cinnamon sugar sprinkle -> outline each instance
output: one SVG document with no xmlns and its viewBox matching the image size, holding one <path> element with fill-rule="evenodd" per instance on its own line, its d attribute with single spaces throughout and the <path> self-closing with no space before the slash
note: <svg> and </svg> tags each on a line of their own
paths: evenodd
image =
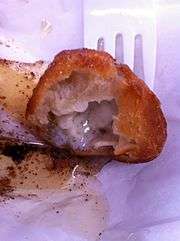
<svg viewBox="0 0 180 241">
<path fill-rule="evenodd" d="M 68 180 L 79 174 L 83 176 L 87 176 L 96 174 L 104 165 L 108 160 L 92 160 L 72 158 L 68 158 L 60 159 L 49 154 L 41 153 L 37 151 L 27 153 L 25 157 L 20 163 L 16 163 L 12 161 L 12 157 L 8 157 L 3 155 L 0 156 L 1 160 L 0 160 L 4 167 L 2 169 L 0 173 L 0 200 L 5 202 L 10 199 L 14 199 L 16 196 L 16 190 L 23 190 L 27 193 L 23 198 L 33 198 L 37 196 L 31 193 L 31 190 L 35 190 L 39 191 L 45 189 L 60 189 L 66 187 L 71 193 L 72 189 L 72 186 L 68 186 Z M 79 184 L 79 189 L 84 188 L 84 183 Z"/>
</svg>

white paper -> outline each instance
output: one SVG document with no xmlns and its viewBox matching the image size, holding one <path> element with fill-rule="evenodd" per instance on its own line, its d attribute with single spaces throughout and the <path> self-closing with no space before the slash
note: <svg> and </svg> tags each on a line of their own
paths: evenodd
<svg viewBox="0 0 180 241">
<path fill-rule="evenodd" d="M 87 240 L 120 241 L 175 241 L 180 240 L 180 162 L 180 114 L 179 110 L 180 104 L 180 86 L 179 82 L 180 70 L 180 32 L 178 28 L 180 6 L 177 0 L 168 4 L 168 1 L 161 1 L 162 5 L 157 10 L 157 37 L 158 41 L 157 56 L 157 66 L 155 84 L 155 91 L 159 97 L 168 120 L 168 138 L 162 154 L 155 160 L 146 164 L 129 165 L 113 161 L 105 166 L 96 176 L 87 178 L 79 175 L 72 177 L 67 181 L 65 186 L 59 188 L 49 181 L 46 175 L 38 182 L 47 182 L 43 189 L 37 193 L 39 197 L 33 198 L 26 198 L 18 197 L 14 200 L 10 200 L 5 203 L 0 203 L 0 240 L 5 241 L 67 241 L 83 241 Z M 1 38 L 9 39 L 14 38 L 11 48 L 0 45 L 0 53 L 2 57 L 17 59 L 27 61 L 32 61 L 43 58 L 50 60 L 60 49 L 81 47 L 83 45 L 80 1 L 75 5 L 68 1 L 51 1 L 51 7 L 49 1 L 39 1 L 0 1 L 0 9 L 2 13 L 2 24 L 0 28 L 0 34 Z M 37 192 L 31 187 L 15 190 L 24 195 Z M 1 174 L 10 160 L 6 160 L 1 169 Z M 20 6 L 20 10 L 15 12 L 16 5 Z M 29 8 L 33 9 L 32 13 L 27 13 Z M 54 10 L 60 12 L 54 15 Z M 78 184 L 74 189 L 73 183 Z M 42 25 L 46 28 L 42 32 Z M 84 184 L 81 188 L 82 178 Z M 71 186 L 73 191 L 68 191 Z M 85 200 L 88 193 L 88 201 Z M 23 16 L 19 15 L 22 10 Z M 28 24 L 26 26 L 22 19 Z"/>
</svg>

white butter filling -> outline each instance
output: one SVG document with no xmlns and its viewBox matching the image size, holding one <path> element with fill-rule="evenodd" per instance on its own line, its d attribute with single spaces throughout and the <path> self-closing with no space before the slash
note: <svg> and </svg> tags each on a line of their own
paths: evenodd
<svg viewBox="0 0 180 241">
<path fill-rule="evenodd" d="M 97 148 L 110 146 L 113 147 L 118 144 L 118 136 L 114 134 L 112 128 L 113 122 L 113 118 L 117 113 L 117 108 L 116 104 L 114 100 L 109 101 L 104 100 L 99 103 L 95 101 L 89 103 L 87 109 L 83 112 L 72 112 L 72 113 L 60 116 L 55 115 L 53 112 L 49 112 L 49 121 L 48 128 L 50 132 L 51 140 L 55 145 L 60 146 L 68 146 L 74 149 L 85 150 L 89 148 L 97 149 Z"/>
</svg>

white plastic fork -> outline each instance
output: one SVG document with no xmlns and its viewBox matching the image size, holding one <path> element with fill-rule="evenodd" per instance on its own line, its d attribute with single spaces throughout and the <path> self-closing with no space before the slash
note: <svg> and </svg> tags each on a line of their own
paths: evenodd
<svg viewBox="0 0 180 241">
<path fill-rule="evenodd" d="M 140 78 L 144 79 L 148 86 L 153 89 L 154 84 L 156 61 L 156 49 L 157 45 L 156 26 L 156 10 L 157 8 L 153 0 L 136 0 L 138 1 L 130 0 L 122 1 L 124 0 L 84 0 L 84 47 L 95 48 L 107 51 L 120 62 L 128 65 Z"/>
</svg>

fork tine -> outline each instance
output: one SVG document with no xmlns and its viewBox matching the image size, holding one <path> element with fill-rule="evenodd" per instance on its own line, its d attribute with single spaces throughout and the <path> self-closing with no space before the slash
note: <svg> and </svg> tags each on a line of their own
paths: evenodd
<svg viewBox="0 0 180 241">
<path fill-rule="evenodd" d="M 109 32 L 104 33 L 104 39 L 105 45 L 104 43 L 105 47 L 105 51 L 112 55 L 114 58 L 115 56 L 115 34 L 113 32 L 107 31 Z"/>
<path fill-rule="evenodd" d="M 115 46 L 115 57 L 117 61 L 117 62 L 122 63 L 124 63 L 124 59 L 123 46 L 123 36 L 122 34 L 118 34 L 116 35 Z"/>
<path fill-rule="evenodd" d="M 97 46 L 97 50 L 102 51 L 104 51 L 104 37 L 103 39 L 102 37 L 98 39 Z"/>
<path fill-rule="evenodd" d="M 150 88 L 153 89 L 154 85 L 155 72 L 156 64 L 156 47 L 157 40 L 156 33 L 154 29 L 149 29 L 149 31 L 144 32 L 143 35 L 143 55 L 144 69 L 145 81 Z"/>
<path fill-rule="evenodd" d="M 144 79 L 144 75 L 143 60 L 143 52 L 142 39 L 142 35 L 138 34 L 135 37 L 134 55 L 134 66 L 133 70 L 138 77 L 142 79 Z"/>
<path fill-rule="evenodd" d="M 131 69 L 132 70 L 133 70 L 134 58 L 134 34 L 129 32 L 130 33 L 126 33 L 123 35 L 124 51 L 124 63 L 126 63 Z"/>
</svg>

